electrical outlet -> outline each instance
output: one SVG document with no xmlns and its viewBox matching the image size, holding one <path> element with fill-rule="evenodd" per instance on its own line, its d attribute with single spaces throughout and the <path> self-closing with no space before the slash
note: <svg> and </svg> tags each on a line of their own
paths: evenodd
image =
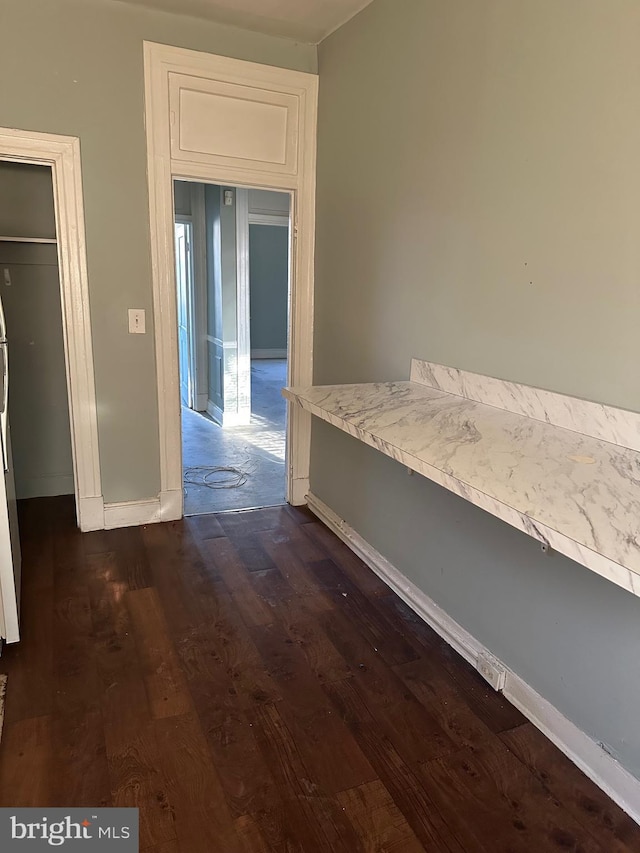
<svg viewBox="0 0 640 853">
<path fill-rule="evenodd" d="M 479 672 L 494 689 L 499 692 L 503 691 L 506 679 L 506 669 L 498 660 L 490 655 L 483 653 L 478 654 L 476 666 Z"/>
</svg>

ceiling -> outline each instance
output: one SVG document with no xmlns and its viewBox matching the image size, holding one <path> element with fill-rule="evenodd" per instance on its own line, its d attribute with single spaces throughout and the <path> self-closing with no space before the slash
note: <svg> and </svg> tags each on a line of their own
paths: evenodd
<svg viewBox="0 0 640 853">
<path fill-rule="evenodd" d="M 369 4 L 373 0 L 124 0 L 127 2 L 164 11 L 183 14 L 270 34 L 278 35 L 314 44 L 319 42 Z"/>
</svg>

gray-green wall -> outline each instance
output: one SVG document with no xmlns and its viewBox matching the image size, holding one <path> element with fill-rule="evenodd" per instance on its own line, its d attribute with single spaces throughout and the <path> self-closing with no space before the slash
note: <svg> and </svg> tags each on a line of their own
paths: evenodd
<svg viewBox="0 0 640 853">
<path fill-rule="evenodd" d="M 16 494 L 18 499 L 72 493 L 74 488 L 57 251 L 56 245 L 6 242 L 0 241 L 0 292 L 6 317 L 9 346 L 9 413 Z M 49 167 L 0 162 L 0 236 L 54 238 L 55 234 L 52 176 Z M 5 281 L 4 270 L 8 272 L 10 284 Z"/>
<path fill-rule="evenodd" d="M 288 301 L 288 247 L 289 239 L 288 228 L 280 226 L 251 224 L 249 230 L 250 304 L 250 324 L 251 350 L 287 350 Z"/>
<path fill-rule="evenodd" d="M 0 57 L 0 126 L 77 136 L 81 142 L 89 279 L 98 408 L 99 439 L 103 492 L 106 501 L 128 501 L 156 496 L 160 488 L 157 398 L 151 298 L 149 224 L 144 125 L 142 43 L 144 39 L 305 71 L 316 70 L 316 48 L 288 40 L 106 0 L 4 0 L 0 6 L 0 31 L 3 35 Z M 128 307 L 147 309 L 147 335 L 128 335 L 127 326 Z"/>
<path fill-rule="evenodd" d="M 639 410 L 640 317 L 640 134 L 638 41 L 640 6 L 631 0 L 521 0 L 378 0 L 319 46 L 320 83 L 316 273 L 316 382 L 327 383 L 407 378 L 412 356 Z M 313 424 L 311 489 L 442 607 L 569 718 L 640 777 L 640 732 L 636 723 L 640 697 L 640 600 L 562 557 L 544 557 L 534 541 L 326 425 Z"/>
</svg>

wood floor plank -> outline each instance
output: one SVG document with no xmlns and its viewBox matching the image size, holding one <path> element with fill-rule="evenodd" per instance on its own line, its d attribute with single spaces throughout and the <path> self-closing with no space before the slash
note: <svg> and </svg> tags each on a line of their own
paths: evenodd
<svg viewBox="0 0 640 853">
<path fill-rule="evenodd" d="M 90 586 L 90 597 L 96 664 L 101 686 L 100 704 L 103 715 L 105 740 L 107 751 L 116 754 L 130 743 L 138 738 L 149 725 L 152 718 L 129 610 L 126 604 L 127 583 L 119 580 L 119 570 L 115 555 L 111 552 L 104 554 L 97 554 L 86 558 L 93 569 L 93 581 Z"/>
<path fill-rule="evenodd" d="M 447 825 L 465 850 L 471 853 L 527 853 L 536 848 L 537 839 L 523 822 L 512 813 L 508 803 L 496 795 L 496 790 L 490 778 L 468 772 L 467 765 L 449 761 L 448 757 L 431 761 L 416 770 L 417 774 L 428 787 L 442 814 L 446 815 Z M 535 839 L 532 847 L 532 834 Z"/>
<path fill-rule="evenodd" d="M 333 609 L 333 603 L 320 586 L 301 557 L 294 551 L 291 545 L 291 537 L 287 534 L 283 535 L 278 531 L 266 531 L 258 534 L 262 544 L 272 558 L 274 563 L 293 591 L 297 594 L 306 597 L 310 608 L 317 612 L 323 612 Z"/>
<path fill-rule="evenodd" d="M 591 836 L 506 747 L 499 738 L 494 736 L 491 741 L 459 751 L 446 759 L 447 764 L 476 787 L 482 784 L 485 795 L 497 808 L 498 804 L 493 789 L 497 789 L 502 798 L 501 802 L 509 808 L 513 826 L 526 834 L 529 840 L 528 849 L 535 843 L 542 850 L 565 850 L 574 853 L 595 853 L 603 849 Z M 422 765 L 428 774 L 428 766 Z M 502 821 L 500 825 L 505 828 L 506 823 Z"/>
<path fill-rule="evenodd" d="M 321 548 L 329 558 L 333 559 L 367 597 L 383 597 L 388 595 L 390 590 L 387 584 L 380 578 L 352 551 L 323 524 L 317 521 L 303 525 L 300 530 Z"/>
<path fill-rule="evenodd" d="M 303 653 L 281 626 L 273 625 L 265 628 L 252 630 L 252 635 L 269 673 L 279 686 L 283 698 L 278 707 L 279 713 L 284 720 L 313 781 L 331 794 L 376 778 L 376 774 L 348 729 L 335 713 L 319 682 L 311 673 Z"/>
<path fill-rule="evenodd" d="M 389 740 L 376 724 L 375 720 L 349 680 L 328 683 L 322 687 L 333 700 L 336 707 L 349 726 L 380 779 L 416 835 L 427 850 L 448 851 L 452 853 L 467 853 L 449 829 L 446 818 L 440 813 L 433 795 L 420 776 L 403 761 Z"/>
<path fill-rule="evenodd" d="M 223 850 L 229 853 L 238 853 L 241 849 L 218 774 L 214 767 L 197 715 L 190 713 L 180 717 L 175 716 L 155 721 L 154 726 L 159 751 L 161 756 L 166 798 L 163 804 L 170 816 L 175 834 L 181 846 L 195 853 L 209 853 L 213 850 Z"/>
<path fill-rule="evenodd" d="M 313 781 L 283 720 L 275 706 L 267 705 L 257 711 L 256 717 L 258 741 L 280 789 L 288 791 L 285 804 L 287 818 L 294 837 L 301 839 L 303 851 L 335 851 L 339 853 L 360 853 L 362 846 L 353 828 L 346 818 L 336 800 L 326 796 L 322 789 Z"/>
<path fill-rule="evenodd" d="M 304 653 L 309 669 L 319 681 L 333 681 L 353 675 L 353 670 L 333 644 L 316 616 L 313 605 L 313 597 L 309 595 L 298 595 L 279 599 L 272 604 L 279 622 L 293 641 Z"/>
<path fill-rule="evenodd" d="M 429 712 L 453 744 L 458 748 L 483 742 L 489 738 L 491 731 L 477 715 L 468 702 L 465 694 L 458 688 L 456 683 L 447 672 L 442 670 L 432 658 L 422 658 L 393 668 L 395 672 L 416 698 Z"/>
<path fill-rule="evenodd" d="M 363 849 L 369 853 L 419 853 L 424 850 L 401 811 L 397 807 L 386 788 L 379 780 L 371 782 L 339 794 L 338 799 L 361 841 Z"/>
<path fill-rule="evenodd" d="M 367 639 L 384 660 L 391 665 L 403 663 L 417 659 L 418 655 L 413 645 L 383 612 L 377 608 L 339 568 L 331 559 L 310 564 L 310 568 L 321 586 L 333 602 L 336 609 L 340 608 Z"/>
<path fill-rule="evenodd" d="M 75 711 L 75 713 L 59 712 L 52 718 L 53 770 L 55 781 L 49 801 L 50 806 L 69 807 L 111 807 L 112 799 L 108 764 L 105 745 L 103 716 L 100 709 Z"/>
<path fill-rule="evenodd" d="M 611 800 L 598 788 L 530 722 L 500 734 L 501 740 L 533 774 L 553 797 L 557 798 L 573 817 L 591 833 L 595 839 L 606 839 L 607 850 L 613 853 L 628 853 L 636 849 L 638 828 L 632 819 L 618 808 L 612 806 Z"/>
<path fill-rule="evenodd" d="M 199 515 L 185 518 L 185 524 L 187 528 L 196 539 L 203 540 L 214 538 L 225 537 L 226 534 L 220 522 L 219 517 L 213 514 Z"/>
<path fill-rule="evenodd" d="M 183 674 L 179 665 L 157 593 L 154 589 L 144 588 L 127 592 L 125 598 L 132 617 L 132 625 L 135 633 L 152 715 L 156 718 L 178 716 L 189 712 L 193 707 Z"/>
<path fill-rule="evenodd" d="M 53 751 L 51 717 L 41 716 L 3 725 L 2 744 L 0 767 L 0 807 L 37 807 L 48 802 L 51 787 L 54 781 L 53 772 Z"/>
<path fill-rule="evenodd" d="M 268 853 L 272 849 L 265 840 L 254 817 L 250 815 L 245 814 L 236 819 L 235 824 L 235 830 L 240 842 L 242 850 L 246 853 Z"/>
<path fill-rule="evenodd" d="M 226 713 L 219 726 L 206 730 L 206 738 L 213 762 L 220 776 L 226 802 L 230 812 L 234 818 L 249 814 L 267 813 L 279 809 L 279 798 L 273 777 L 258 746 L 256 739 L 255 710 L 245 713 Z"/>
<path fill-rule="evenodd" d="M 207 552 L 218 569 L 227 588 L 232 595 L 243 618 L 248 624 L 259 625 L 269 625 L 273 620 L 273 615 L 267 605 L 259 596 L 253 587 L 240 557 L 236 549 L 228 539 L 219 538 L 206 541 Z"/>
<path fill-rule="evenodd" d="M 150 725 L 144 728 L 137 737 L 130 739 L 126 745 L 122 745 L 117 751 L 112 749 L 107 740 L 107 753 L 113 806 L 139 809 L 140 849 L 177 839 L 174 817 L 167 793 L 168 785 L 163 772 L 165 757 L 159 748 L 152 720 Z"/>
</svg>

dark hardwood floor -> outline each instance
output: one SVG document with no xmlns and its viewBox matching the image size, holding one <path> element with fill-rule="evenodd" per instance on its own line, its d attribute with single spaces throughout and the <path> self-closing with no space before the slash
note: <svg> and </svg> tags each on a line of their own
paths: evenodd
<svg viewBox="0 0 640 853">
<path fill-rule="evenodd" d="M 20 513 L 24 553 L 22 643 L 4 650 L 0 670 L 9 674 L 5 727 L 0 750 L 0 804 L 14 806 L 136 806 L 140 808 L 141 850 L 158 853 L 223 853 L 277 851 L 356 853 L 360 851 L 542 852 L 547 851 L 640 851 L 640 829 L 415 615 L 339 541 L 307 512 L 290 507 L 187 519 L 182 522 L 87 534 L 75 530 L 72 503 L 65 498 L 25 502 Z"/>
</svg>

